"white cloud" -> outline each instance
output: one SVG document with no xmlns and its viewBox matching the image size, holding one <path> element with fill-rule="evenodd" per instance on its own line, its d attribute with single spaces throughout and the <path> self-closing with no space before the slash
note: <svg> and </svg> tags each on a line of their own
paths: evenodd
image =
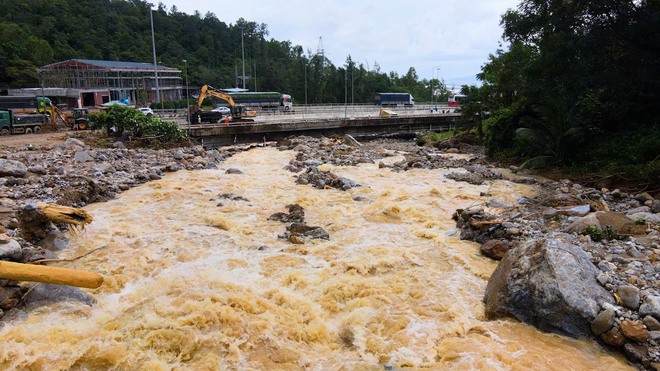
<svg viewBox="0 0 660 371">
<path fill-rule="evenodd" d="M 248 0 L 240 2 L 188 0 L 184 1 L 167 0 L 162 2 L 170 9 L 175 4 L 180 11 L 191 14 L 198 9 L 203 16 L 207 11 L 213 12 L 221 21 L 229 24 L 234 23 L 240 18 L 268 25 L 269 37 L 282 41 L 289 40 L 295 45 L 300 45 L 306 50 L 316 51 L 321 37 L 326 56 L 337 66 L 343 65 L 349 54 L 358 63 L 372 66 L 377 61 L 383 72 L 394 71 L 403 76 L 411 66 L 415 68 L 420 78 L 440 77 L 451 83 L 458 84 L 476 81 L 475 76 L 490 54 L 496 51 L 503 31 L 499 25 L 501 16 L 507 9 L 515 7 L 520 0 L 413 0 L 405 1 L 344 0 L 320 2 L 299 0 L 281 1 Z"/>
</svg>

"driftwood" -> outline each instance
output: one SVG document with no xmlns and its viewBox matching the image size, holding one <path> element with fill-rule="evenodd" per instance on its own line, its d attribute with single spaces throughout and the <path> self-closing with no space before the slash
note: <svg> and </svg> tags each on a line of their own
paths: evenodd
<svg viewBox="0 0 660 371">
<path fill-rule="evenodd" d="M 50 262 L 71 262 L 80 259 L 93 253 L 99 250 L 103 249 L 107 247 L 107 245 L 97 248 L 92 250 L 84 254 L 71 258 L 66 258 L 58 259 L 60 258 L 52 259 L 41 259 L 28 262 L 31 264 L 40 264 Z"/>
<path fill-rule="evenodd" d="M 24 264 L 12 262 L 0 261 L 0 278 L 21 281 L 27 281 L 56 284 L 88 288 L 98 288 L 103 282 L 103 277 L 95 273 L 74 270 L 63 268 L 30 264 Z M 93 218 L 88 214 L 84 210 L 55 204 L 39 204 L 36 208 L 41 216 L 40 218 L 27 218 L 27 225 L 34 224 L 37 219 L 40 223 L 37 228 L 42 227 L 41 220 L 68 224 L 74 230 L 83 228 L 88 224 L 92 222 Z M 43 263 L 55 261 L 71 261 L 82 258 L 93 252 L 105 247 L 105 246 L 71 259 L 43 259 L 38 263 Z M 45 230 L 40 233 L 32 233 L 37 236 L 45 234 Z"/>
<path fill-rule="evenodd" d="M 48 219 L 54 222 L 60 222 L 70 224 L 78 227 L 82 227 L 92 222 L 93 218 L 82 209 L 63 206 L 55 204 L 40 204 L 36 206 Z"/>
<path fill-rule="evenodd" d="M 479 221 L 475 221 L 471 220 L 470 219 L 469 224 L 474 227 L 479 227 L 487 225 L 494 225 L 503 223 L 503 221 L 501 220 L 493 220 Z"/>
<path fill-rule="evenodd" d="M 0 278 L 22 281 L 26 281 L 48 283 L 88 288 L 99 288 L 103 282 L 103 277 L 99 274 L 56 267 L 0 261 Z"/>
</svg>

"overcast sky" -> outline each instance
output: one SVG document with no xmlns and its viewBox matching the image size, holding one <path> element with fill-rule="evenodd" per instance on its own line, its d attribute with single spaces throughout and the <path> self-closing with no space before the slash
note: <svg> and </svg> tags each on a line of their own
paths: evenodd
<svg viewBox="0 0 660 371">
<path fill-rule="evenodd" d="M 196 9 L 204 16 L 209 11 L 214 13 L 218 19 L 228 24 L 234 24 L 239 18 L 267 24 L 270 38 L 302 46 L 306 50 L 316 52 L 321 38 L 325 55 L 337 66 L 343 66 L 349 54 L 355 62 L 373 70 L 375 62 L 380 66 L 381 72 L 395 71 L 400 75 L 406 74 L 410 67 L 414 67 L 420 79 L 442 78 L 448 86 L 477 83 L 475 75 L 479 73 L 489 54 L 495 52 L 501 39 L 502 29 L 499 24 L 501 16 L 506 10 L 517 6 L 520 0 L 417 0 L 397 1 L 383 0 L 285 1 L 263 0 L 225 1 L 201 0 L 162 0 L 169 11 L 174 4 L 182 12 L 192 15 Z"/>
</svg>

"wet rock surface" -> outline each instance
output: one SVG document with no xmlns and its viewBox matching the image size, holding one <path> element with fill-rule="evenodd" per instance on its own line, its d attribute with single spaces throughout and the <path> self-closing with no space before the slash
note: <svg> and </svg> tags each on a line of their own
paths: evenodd
<svg viewBox="0 0 660 371">
<path fill-rule="evenodd" d="M 329 240 L 330 237 L 327 231 L 320 227 L 316 226 L 310 226 L 306 225 L 305 220 L 304 208 L 297 204 L 286 205 L 289 213 L 278 212 L 271 215 L 267 220 L 274 221 L 279 221 L 283 223 L 291 223 L 286 228 L 286 232 L 277 236 L 279 238 L 288 240 L 294 244 L 305 244 L 306 240 L 320 239 Z"/>
<path fill-rule="evenodd" d="M 576 338 L 591 337 L 590 321 L 598 315 L 601 306 L 614 303 L 614 298 L 595 280 L 598 270 L 591 262 L 588 255 L 568 237 L 560 239 L 530 240 L 519 246 L 508 251 L 490 278 L 485 294 L 486 314 L 488 318 L 513 317 L 523 322 L 532 324 L 542 330 Z"/>
</svg>

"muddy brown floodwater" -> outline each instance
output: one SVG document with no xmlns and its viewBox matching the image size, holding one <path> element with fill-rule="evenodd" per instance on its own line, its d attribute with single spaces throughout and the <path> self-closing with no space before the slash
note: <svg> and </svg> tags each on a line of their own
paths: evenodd
<svg viewBox="0 0 660 371">
<path fill-rule="evenodd" d="M 125 192 L 112 201 L 84 208 L 95 220 L 82 234 L 74 235 L 65 257 L 73 257 L 107 244 L 106 248 L 65 266 L 101 273 L 106 281 L 98 290 L 88 290 L 98 301 L 93 307 L 71 302 L 54 304 L 32 311 L 26 320 L 13 322 L 0 329 L 0 368 L 7 369 L 51 370 L 55 369 L 190 370 L 241 369 L 290 370 L 381 369 L 385 366 L 448 369 L 527 370 L 628 369 L 626 362 L 590 341 L 581 341 L 539 332 L 530 326 L 512 321 L 486 321 L 482 300 L 484 288 L 497 263 L 480 255 L 478 245 L 459 240 L 451 215 L 457 209 L 483 201 L 479 193 L 488 191 L 495 198 L 513 202 L 518 195 L 533 195 L 533 186 L 494 180 L 489 186 L 475 186 L 446 179 L 442 175 L 453 170 L 414 170 L 398 173 L 369 164 L 352 167 L 320 166 L 363 185 L 345 192 L 295 184 L 294 174 L 283 169 L 296 153 L 269 148 L 261 148 L 235 155 L 215 170 L 181 171 Z M 285 232 L 285 224 L 266 219 L 294 202 L 304 207 L 307 225 L 324 227 L 331 240 L 313 240 L 299 246 L 277 236 Z M 238 168 L 245 174 L 225 174 L 228 167 Z M 228 193 L 245 198 L 232 200 L 217 197 Z"/>
</svg>

